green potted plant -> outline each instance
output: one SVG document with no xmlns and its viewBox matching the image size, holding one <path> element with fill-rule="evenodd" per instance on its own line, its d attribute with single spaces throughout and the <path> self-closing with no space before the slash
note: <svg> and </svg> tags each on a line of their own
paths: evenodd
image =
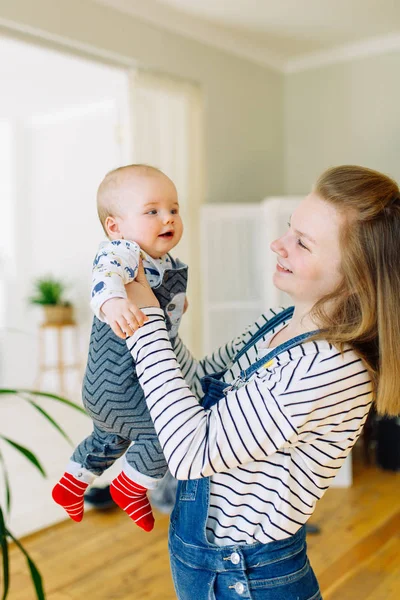
<svg viewBox="0 0 400 600">
<path fill-rule="evenodd" d="M 37 600 L 42 600 L 46 598 L 41 575 L 37 567 L 19 540 L 12 534 L 7 525 L 7 516 L 11 510 L 12 498 L 7 468 L 0 447 L 0 471 L 3 477 L 5 493 L 4 498 L 0 498 L 0 548 L 2 556 L 2 577 L 0 577 L 1 599 L 6 600 L 9 594 L 10 586 L 9 553 L 8 546 L 9 540 L 13 541 L 25 556 L 32 580 Z M 0 396 L 17 395 L 26 401 L 35 409 L 68 441 L 73 445 L 67 434 L 48 412 L 43 409 L 38 403 L 40 397 L 60 402 L 86 415 L 83 408 L 64 398 L 50 393 L 19 389 L 0 389 Z M 44 469 L 37 457 L 31 450 L 0 433 L 0 441 L 12 447 L 18 452 L 39 471 L 41 475 L 46 476 Z M 5 506 L 1 507 L 4 500 Z"/>
<path fill-rule="evenodd" d="M 58 279 L 49 276 L 40 278 L 34 281 L 34 293 L 28 300 L 33 304 L 38 304 L 43 306 L 46 324 L 64 324 L 73 322 L 73 309 L 72 305 L 69 301 L 64 299 L 65 285 Z"/>
</svg>

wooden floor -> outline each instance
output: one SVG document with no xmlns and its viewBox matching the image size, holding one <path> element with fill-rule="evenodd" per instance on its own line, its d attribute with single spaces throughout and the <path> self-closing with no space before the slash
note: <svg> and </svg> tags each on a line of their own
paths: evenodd
<svg viewBox="0 0 400 600">
<path fill-rule="evenodd" d="M 146 534 L 133 525 L 120 510 L 105 513 L 90 511 L 79 525 L 69 521 L 26 538 L 24 542 L 43 575 L 48 600 L 173 600 L 175 596 L 170 576 L 167 552 L 168 517 L 158 514 L 155 528 L 151 534 Z M 348 490 L 330 489 L 320 502 L 311 522 L 320 525 L 322 534 L 308 536 L 309 555 L 322 589 L 324 600 L 400 600 L 400 475 L 366 467 L 357 461 L 354 466 L 354 486 Z M 10 600 L 35 600 L 25 562 L 17 549 L 11 551 L 12 570 Z"/>
</svg>

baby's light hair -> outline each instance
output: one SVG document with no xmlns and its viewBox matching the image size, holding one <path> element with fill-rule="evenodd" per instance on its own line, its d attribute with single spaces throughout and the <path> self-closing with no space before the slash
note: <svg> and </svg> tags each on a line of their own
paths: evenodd
<svg viewBox="0 0 400 600">
<path fill-rule="evenodd" d="M 108 233 L 105 224 L 107 217 L 112 217 L 119 216 L 119 197 L 122 185 L 127 175 L 131 174 L 146 177 L 162 176 L 167 177 L 160 169 L 146 164 L 131 164 L 114 169 L 106 174 L 99 187 L 97 193 L 97 212 L 104 231 L 108 238 Z"/>
</svg>

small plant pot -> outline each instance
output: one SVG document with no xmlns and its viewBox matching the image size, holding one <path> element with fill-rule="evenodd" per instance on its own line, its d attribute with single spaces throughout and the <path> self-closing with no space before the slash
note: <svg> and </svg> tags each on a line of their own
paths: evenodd
<svg viewBox="0 0 400 600">
<path fill-rule="evenodd" d="M 53 325 L 60 324 L 71 323 L 73 320 L 73 306 L 53 305 L 44 305 L 45 323 Z"/>
</svg>

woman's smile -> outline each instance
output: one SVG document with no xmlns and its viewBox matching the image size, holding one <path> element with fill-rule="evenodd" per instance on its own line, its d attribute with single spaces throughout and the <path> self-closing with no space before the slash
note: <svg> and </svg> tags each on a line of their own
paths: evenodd
<svg viewBox="0 0 400 600">
<path fill-rule="evenodd" d="M 278 262 L 277 263 L 277 271 L 281 273 L 286 273 L 291 274 L 292 272 L 292 271 L 282 265 Z"/>
</svg>

